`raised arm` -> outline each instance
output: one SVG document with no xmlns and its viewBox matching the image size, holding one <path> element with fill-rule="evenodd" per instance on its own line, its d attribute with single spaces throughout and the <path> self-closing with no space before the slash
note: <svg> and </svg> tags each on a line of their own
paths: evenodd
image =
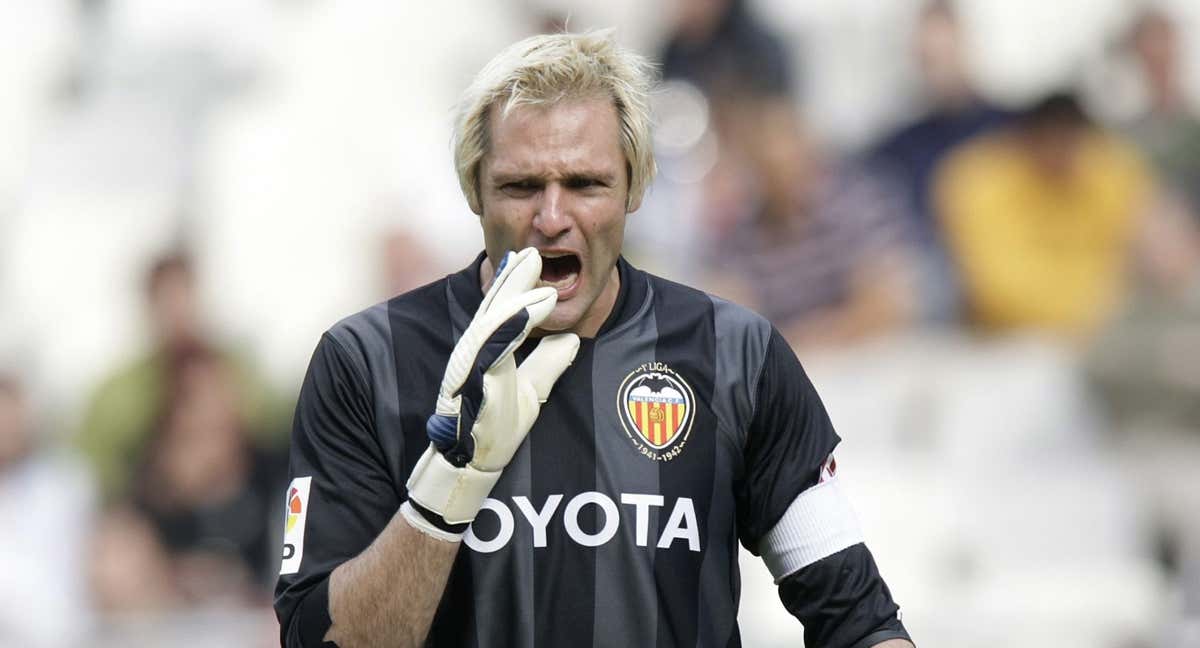
<svg viewBox="0 0 1200 648">
<path fill-rule="evenodd" d="M 403 491 L 395 484 L 376 435 L 369 384 L 362 355 L 343 338 L 327 332 L 317 346 L 304 381 L 296 411 L 290 453 L 291 482 L 288 493 L 283 559 L 275 603 L 281 626 L 281 645 L 289 647 L 321 646 L 330 640 L 345 648 L 360 645 L 410 645 L 425 637 L 459 543 L 435 539 L 411 529 L 399 513 Z"/>
<path fill-rule="evenodd" d="M 329 577 L 329 612 L 332 623 L 324 639 L 344 648 L 360 646 L 419 646 L 427 635 L 450 573 L 460 542 L 435 538 L 417 530 L 400 514 L 396 514 L 371 545 L 358 556 L 337 567 Z"/>
<path fill-rule="evenodd" d="M 354 354 L 329 335 L 321 341 L 302 390 L 293 436 L 290 498 L 283 564 L 276 602 L 284 646 L 315 646 L 331 640 L 344 648 L 359 646 L 416 646 L 425 640 L 444 590 L 462 537 L 529 430 L 554 383 L 574 358 L 579 342 L 573 333 L 544 337 L 518 368 L 512 353 L 555 306 L 554 288 L 534 289 L 542 265 L 535 249 L 507 257 L 469 327 L 464 331 L 451 354 L 427 429 L 430 445 L 413 468 L 403 489 L 394 483 L 376 435 L 363 368 L 355 369 Z"/>
</svg>

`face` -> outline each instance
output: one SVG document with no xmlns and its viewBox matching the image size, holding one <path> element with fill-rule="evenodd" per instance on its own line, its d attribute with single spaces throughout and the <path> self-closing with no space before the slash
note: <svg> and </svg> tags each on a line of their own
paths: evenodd
<svg viewBox="0 0 1200 648">
<path fill-rule="evenodd" d="M 676 5 L 676 23 L 678 31 L 694 40 L 700 40 L 711 34 L 715 30 L 722 18 L 729 10 L 730 0 L 683 0 Z"/>
<path fill-rule="evenodd" d="M 1076 169 L 1079 151 L 1086 138 L 1086 132 L 1082 127 L 1066 124 L 1047 124 L 1030 128 L 1028 138 L 1029 149 L 1033 160 L 1042 175 L 1053 180 L 1066 181 Z"/>
<path fill-rule="evenodd" d="M 1134 36 L 1134 49 L 1144 70 L 1153 82 L 1161 82 L 1173 76 L 1178 58 L 1178 45 L 1173 24 L 1164 16 L 1152 16 L 1143 20 Z"/>
<path fill-rule="evenodd" d="M 481 162 L 479 178 L 483 229 L 488 260 L 482 277 L 487 284 L 493 269 L 507 251 L 535 247 L 542 253 L 543 269 L 540 284 L 558 289 L 558 304 L 540 328 L 547 331 L 571 331 L 587 337 L 594 335 L 613 307 L 619 287 L 619 277 L 615 265 L 622 246 L 629 182 L 625 159 L 620 146 L 620 127 L 615 107 L 606 99 L 583 99 L 546 106 L 521 106 L 503 116 L 499 107 L 493 107 L 490 117 L 490 149 Z"/>
<path fill-rule="evenodd" d="M 187 271 L 173 270 L 161 277 L 151 296 L 151 314 L 160 336 L 168 343 L 178 343 L 193 339 L 197 336 L 199 326 L 195 290 L 192 276 Z"/>
<path fill-rule="evenodd" d="M 944 100 L 951 100 L 970 93 L 960 30 L 954 18 L 941 12 L 933 12 L 923 16 L 917 28 L 914 45 L 918 64 L 930 91 L 938 98 Z"/>
<path fill-rule="evenodd" d="M 766 201 L 773 207 L 792 208 L 798 199 L 804 199 L 814 186 L 814 180 L 818 172 L 819 161 L 816 149 L 790 102 L 773 100 L 759 102 L 746 113 L 743 120 L 750 131 L 746 139 L 749 157 L 755 172 L 762 182 Z"/>
</svg>

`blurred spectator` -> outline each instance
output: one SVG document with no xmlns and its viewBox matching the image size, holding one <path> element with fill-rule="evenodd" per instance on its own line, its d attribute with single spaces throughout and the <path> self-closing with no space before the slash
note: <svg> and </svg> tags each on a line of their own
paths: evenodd
<svg viewBox="0 0 1200 648">
<path fill-rule="evenodd" d="M 1130 45 L 1140 69 L 1147 96 L 1147 110 L 1126 127 L 1130 136 L 1146 153 L 1166 185 L 1196 221 L 1200 225 L 1200 118 L 1183 89 L 1181 68 L 1179 33 L 1172 18 L 1162 10 L 1148 9 L 1138 17 L 1131 32 Z"/>
<path fill-rule="evenodd" d="M 1089 368 L 1118 426 L 1168 428 L 1200 430 L 1200 374 L 1190 361 L 1200 350 L 1200 340 L 1194 332 L 1200 330 L 1200 195 L 1200 121 L 1189 105 L 1180 80 L 1178 32 L 1171 17 L 1158 9 L 1146 9 L 1135 19 L 1129 42 L 1142 71 L 1148 102 L 1145 113 L 1128 125 L 1128 131 L 1156 168 L 1160 181 L 1151 218 L 1141 233 L 1143 246 L 1154 251 L 1143 262 L 1130 304 L 1102 335 L 1091 352 Z"/>
<path fill-rule="evenodd" d="M 274 535 L 281 517 L 286 465 L 281 455 L 264 452 L 253 444 L 240 419 L 232 371 L 219 356 L 199 348 L 178 360 L 179 364 L 160 423 L 149 441 L 134 486 L 135 507 L 148 518 L 171 558 L 176 584 L 187 600 L 197 602 L 228 600 L 241 603 L 262 603 L 279 564 Z"/>
<path fill-rule="evenodd" d="M 673 29 L 661 54 L 663 79 L 682 79 L 694 84 L 710 97 L 747 93 L 751 94 L 788 97 L 794 92 L 794 76 L 786 43 L 755 18 L 745 0 L 690 0 L 676 3 Z"/>
<path fill-rule="evenodd" d="M 1150 8 L 1138 16 L 1129 39 L 1143 73 L 1149 101 L 1147 111 L 1129 126 L 1130 133 L 1156 167 L 1160 182 L 1150 218 L 1140 233 L 1142 246 L 1154 252 L 1143 259 L 1131 303 L 1102 335 L 1092 351 L 1090 368 L 1117 424 L 1200 430 L 1200 373 L 1189 360 L 1200 350 L 1200 340 L 1193 332 L 1200 330 L 1200 222 L 1197 218 L 1200 194 L 1200 119 L 1191 111 L 1181 86 L 1176 28 L 1168 14 Z"/>
<path fill-rule="evenodd" d="M 1160 534 L 1160 557 L 1165 567 L 1181 586 L 1182 615 L 1195 627 L 1200 621 L 1200 494 L 1200 475 L 1194 468 L 1200 464 L 1200 366 L 1195 360 L 1200 357 L 1200 276 L 1197 272 L 1200 240 L 1193 231 L 1177 231 L 1167 250 L 1176 249 L 1177 267 L 1191 269 L 1168 277 L 1169 281 L 1142 282 L 1127 307 L 1092 343 L 1085 367 L 1116 434 L 1114 441 L 1122 462 L 1138 487 L 1147 515 L 1155 521 Z M 1184 626 L 1177 631 L 1184 637 L 1189 631 Z M 1181 641 L 1164 645 L 1194 645 Z"/>
<path fill-rule="evenodd" d="M 172 611 L 180 605 L 181 598 L 172 578 L 170 561 L 154 530 L 144 517 L 126 506 L 110 509 L 100 517 L 91 541 L 91 554 L 89 562 L 89 576 L 94 604 L 97 611 L 111 619 L 145 616 Z"/>
<path fill-rule="evenodd" d="M 535 29 L 538 33 L 546 34 L 565 33 L 570 31 L 570 15 L 554 9 L 546 7 L 538 7 L 533 9 Z"/>
<path fill-rule="evenodd" d="M 981 137 L 952 154 L 936 177 L 936 199 L 943 228 L 961 275 L 970 321 L 982 330 L 997 331 L 1032 329 L 1076 338 L 1093 332 L 1114 310 L 1122 298 L 1141 217 L 1148 208 L 1152 178 L 1134 150 L 1092 123 L 1072 96 L 1057 93 L 1032 107 L 1012 128 Z"/>
<path fill-rule="evenodd" d="M 105 497 L 111 499 L 125 493 L 133 466 L 131 462 L 150 433 L 156 415 L 163 410 L 167 387 L 179 371 L 180 360 L 197 347 L 211 347 L 212 343 L 204 326 L 191 259 L 181 251 L 159 257 L 153 264 L 146 279 L 146 294 L 154 342 L 152 348 L 122 366 L 101 382 L 91 397 L 81 427 L 79 443 L 94 465 Z M 245 356 L 231 349 L 221 349 L 219 353 L 233 369 L 239 408 L 251 427 L 265 439 L 283 442 L 286 437 L 287 422 L 291 419 L 281 399 L 276 398 Z"/>
<path fill-rule="evenodd" d="M 1126 128 L 1154 165 L 1162 182 L 1151 221 L 1142 233 L 1145 246 L 1154 252 L 1144 265 L 1129 304 L 1092 344 L 1085 366 L 1118 435 L 1115 441 L 1125 466 L 1136 481 L 1147 510 L 1161 530 L 1161 561 L 1182 586 L 1182 617 L 1200 620 L 1200 505 L 1200 478 L 1192 467 L 1200 460 L 1200 368 L 1194 360 L 1200 356 L 1200 232 L 1200 122 L 1181 88 L 1177 29 L 1168 14 L 1152 9 L 1141 13 L 1131 34 L 1131 46 L 1142 71 L 1148 97 L 1147 110 Z"/>
<path fill-rule="evenodd" d="M 957 297 L 954 276 L 931 202 L 932 179 L 937 166 L 948 152 L 965 140 L 999 127 L 1010 119 L 1008 113 L 990 104 L 976 92 L 969 71 L 964 32 L 952 3 L 946 0 L 935 0 L 926 4 L 920 12 L 913 37 L 912 47 L 921 77 L 926 106 L 923 116 L 902 126 L 882 139 L 872 153 L 873 161 L 883 173 L 894 176 L 910 204 L 909 213 L 915 218 L 914 231 L 923 256 L 923 279 L 926 315 L 937 320 L 950 319 L 957 314 Z"/>
<path fill-rule="evenodd" d="M 21 386 L 14 377 L 0 374 L 0 527 L 6 531 L 0 537 L 0 646 L 78 646 L 90 626 L 84 569 L 93 500 L 91 486 L 80 463 L 64 455 L 53 453 L 35 443 L 30 406 Z"/>
<path fill-rule="evenodd" d="M 710 216 L 713 246 L 709 253 L 710 264 L 719 274 L 712 289 L 751 306 L 769 318 L 794 345 L 842 344 L 891 329 L 908 320 L 913 307 L 912 256 L 903 204 L 875 178 L 846 163 L 836 163 L 824 158 L 812 136 L 804 129 L 790 101 L 770 98 L 743 100 L 738 118 L 730 121 L 738 129 L 726 136 L 742 156 L 740 162 L 728 162 L 705 184 L 713 194 L 709 207 L 733 212 Z"/>
<path fill-rule="evenodd" d="M 1200 366 L 1193 360 L 1200 356 L 1200 234 L 1190 224 L 1169 220 L 1171 213 L 1155 212 L 1142 238 L 1151 239 L 1143 244 L 1154 251 L 1154 264 L 1144 269 L 1128 304 L 1092 345 L 1088 367 L 1117 426 L 1147 426 L 1182 430 L 1200 440 Z"/>
<path fill-rule="evenodd" d="M 439 260 L 429 253 L 418 237 L 405 228 L 398 227 L 382 232 L 381 250 L 384 291 L 384 298 L 389 298 L 411 290 L 440 277 L 442 268 Z"/>
</svg>

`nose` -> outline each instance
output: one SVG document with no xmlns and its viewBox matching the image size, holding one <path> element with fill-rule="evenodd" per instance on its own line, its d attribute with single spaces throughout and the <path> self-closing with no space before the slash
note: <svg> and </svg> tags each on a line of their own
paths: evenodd
<svg viewBox="0 0 1200 648">
<path fill-rule="evenodd" d="M 571 226 L 571 219 L 568 208 L 569 196 L 562 186 L 557 183 L 549 183 L 541 193 L 541 199 L 533 219 L 533 228 L 546 239 L 555 239 L 568 231 Z"/>
</svg>

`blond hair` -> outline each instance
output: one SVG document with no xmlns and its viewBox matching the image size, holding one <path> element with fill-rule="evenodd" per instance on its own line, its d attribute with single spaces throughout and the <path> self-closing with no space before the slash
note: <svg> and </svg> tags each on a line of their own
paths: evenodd
<svg viewBox="0 0 1200 648">
<path fill-rule="evenodd" d="M 620 143 L 627 165 L 629 188 L 626 209 L 637 205 L 656 171 L 651 142 L 648 96 L 652 82 L 652 67 L 646 59 L 617 45 L 611 29 L 576 34 L 564 33 L 528 37 L 504 49 L 483 68 L 466 91 L 457 109 L 453 141 L 455 163 L 460 186 L 473 212 L 482 214 L 479 186 L 480 162 L 489 149 L 489 115 L 492 107 L 502 101 L 502 115 L 522 105 L 550 105 L 565 100 L 608 96 L 616 109 L 620 127 Z"/>
</svg>

